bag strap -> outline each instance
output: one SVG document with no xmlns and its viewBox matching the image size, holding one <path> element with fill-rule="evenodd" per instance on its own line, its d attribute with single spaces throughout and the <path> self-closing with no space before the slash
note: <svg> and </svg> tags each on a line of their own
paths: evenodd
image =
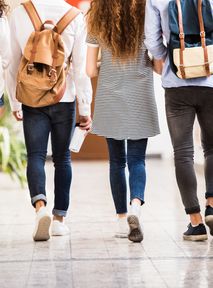
<svg viewBox="0 0 213 288">
<path fill-rule="evenodd" d="M 33 1 L 29 1 L 27 2 L 21 3 L 25 9 L 34 27 L 35 31 L 40 31 L 40 29 L 42 25 L 42 21 L 33 3 L 31 2 Z"/>
<path fill-rule="evenodd" d="M 72 7 L 72 8 L 68 10 L 68 11 L 58 22 L 55 26 L 53 30 L 59 34 L 62 34 L 63 32 L 67 27 L 81 12 L 80 10 L 75 7 Z"/>
<path fill-rule="evenodd" d="M 200 28 L 201 43 L 204 51 L 204 55 L 205 67 L 207 75 L 210 76 L 210 68 L 208 56 L 208 53 L 206 45 L 206 37 L 204 24 L 202 12 L 202 0 L 198 0 L 198 16 Z"/>
<path fill-rule="evenodd" d="M 182 78 L 184 79 L 186 78 L 185 74 L 184 57 L 183 53 L 185 49 L 185 37 L 183 24 L 183 20 L 181 4 L 180 0 L 176 0 L 176 4 L 178 9 L 178 20 L 179 28 L 180 48 L 180 70 Z M 208 59 L 208 53 L 206 45 L 205 30 L 202 12 L 202 0 L 198 0 L 198 17 L 200 29 L 200 32 L 201 42 L 204 54 L 204 63 L 207 75 L 208 76 L 210 76 L 210 67 Z"/>
</svg>

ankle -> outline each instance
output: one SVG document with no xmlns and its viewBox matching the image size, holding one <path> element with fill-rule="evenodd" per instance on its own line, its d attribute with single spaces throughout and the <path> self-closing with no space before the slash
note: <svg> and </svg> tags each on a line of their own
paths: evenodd
<svg viewBox="0 0 213 288">
<path fill-rule="evenodd" d="M 53 220 L 59 221 L 59 222 L 63 223 L 64 219 L 64 217 L 62 216 L 54 215 L 53 218 Z"/>
<path fill-rule="evenodd" d="M 211 206 L 213 209 L 213 197 L 209 197 L 206 202 L 206 206 Z"/>
<path fill-rule="evenodd" d="M 45 207 L 45 202 L 42 200 L 40 200 L 35 203 L 35 209 L 37 213 L 41 207 Z"/>
<path fill-rule="evenodd" d="M 122 213 L 124 214 L 117 214 L 117 218 L 120 219 L 128 218 L 127 217 L 127 213 Z"/>
<path fill-rule="evenodd" d="M 200 213 L 193 213 L 195 214 L 190 214 L 190 221 L 192 225 L 192 226 L 196 226 L 203 223 L 202 217 Z"/>
</svg>

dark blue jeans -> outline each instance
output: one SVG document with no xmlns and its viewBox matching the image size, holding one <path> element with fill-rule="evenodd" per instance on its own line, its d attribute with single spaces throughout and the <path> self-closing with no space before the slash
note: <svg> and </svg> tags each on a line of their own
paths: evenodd
<svg viewBox="0 0 213 288">
<path fill-rule="evenodd" d="M 4 93 L 0 99 L 0 107 L 4 106 Z"/>
<path fill-rule="evenodd" d="M 42 200 L 46 203 L 47 202 L 45 184 L 46 180 L 44 167 L 46 158 L 49 135 L 51 134 L 52 154 L 55 170 L 55 174 L 54 181 L 55 187 L 54 191 L 55 195 L 55 200 L 54 204 L 53 215 L 66 216 L 69 205 L 69 198 L 72 175 L 71 164 L 71 160 L 69 147 L 75 123 L 75 102 L 69 103 L 59 103 L 51 106 L 39 108 L 33 108 L 23 105 L 23 121 L 24 133 L 28 159 L 27 172 L 27 179 L 33 206 L 38 200 Z"/>
<path fill-rule="evenodd" d="M 135 140 L 115 140 L 108 137 L 107 142 L 109 151 L 110 169 L 110 181 L 112 194 L 117 214 L 122 214 L 127 213 L 127 187 L 125 170 L 127 162 L 129 173 L 130 199 L 130 201 L 136 198 L 140 200 L 143 205 L 144 201 L 144 193 L 146 182 L 145 158 L 147 143 L 147 139 Z"/>
</svg>

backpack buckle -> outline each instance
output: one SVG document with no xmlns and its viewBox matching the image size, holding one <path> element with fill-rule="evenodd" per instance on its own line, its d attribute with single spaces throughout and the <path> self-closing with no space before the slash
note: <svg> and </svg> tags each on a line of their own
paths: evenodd
<svg viewBox="0 0 213 288">
<path fill-rule="evenodd" d="M 179 37 L 180 39 L 184 39 L 185 38 L 185 34 L 183 33 L 179 33 Z"/>
<path fill-rule="evenodd" d="M 205 31 L 201 31 L 200 34 L 201 38 L 205 38 L 206 34 Z"/>
<path fill-rule="evenodd" d="M 28 72 L 31 73 L 34 71 L 34 64 L 28 64 L 27 67 Z"/>
<path fill-rule="evenodd" d="M 56 69 L 52 68 L 51 68 L 48 74 L 49 78 L 50 76 L 50 81 L 53 83 L 57 82 L 57 73 Z"/>
</svg>

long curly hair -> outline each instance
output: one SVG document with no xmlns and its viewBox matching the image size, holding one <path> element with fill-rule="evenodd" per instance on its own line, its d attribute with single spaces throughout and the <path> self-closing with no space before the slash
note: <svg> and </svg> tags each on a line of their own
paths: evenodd
<svg viewBox="0 0 213 288">
<path fill-rule="evenodd" d="M 4 0 L 0 0 L 0 17 L 2 17 L 3 13 L 6 13 L 7 12 L 9 7 L 8 6 L 5 2 Z"/>
<path fill-rule="evenodd" d="M 125 61 L 128 59 L 135 59 L 138 55 L 140 47 L 142 43 L 144 28 L 145 8 L 146 0 L 92 0 L 90 8 L 87 13 L 86 18 L 87 16 L 88 33 L 92 36 L 97 38 L 105 47 L 110 49 L 114 58 L 122 59 Z"/>
</svg>

